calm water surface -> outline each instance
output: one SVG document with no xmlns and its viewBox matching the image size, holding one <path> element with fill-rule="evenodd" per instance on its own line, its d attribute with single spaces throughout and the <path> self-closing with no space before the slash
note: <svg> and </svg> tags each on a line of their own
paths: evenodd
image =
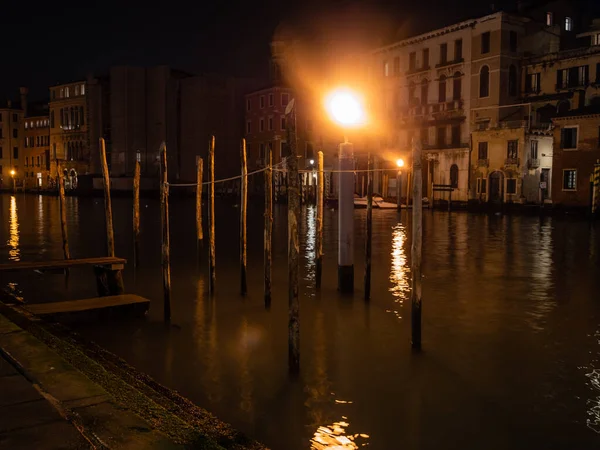
<svg viewBox="0 0 600 450">
<path fill-rule="evenodd" d="M 414 355 L 410 349 L 410 214 L 374 210 L 372 302 L 363 302 L 362 284 L 365 210 L 355 212 L 356 246 L 356 292 L 353 299 L 336 293 L 336 252 L 337 224 L 335 211 L 325 211 L 325 251 L 323 289 L 314 290 L 314 208 L 304 209 L 301 233 L 301 375 L 294 380 L 287 374 L 287 287 L 286 212 L 283 206 L 275 208 L 273 302 L 270 312 L 264 309 L 262 295 L 262 201 L 250 201 L 248 257 L 249 296 L 239 297 L 238 208 L 227 204 L 217 204 L 217 292 L 215 298 L 208 297 L 206 254 L 197 262 L 195 239 L 195 211 L 192 199 L 171 202 L 173 313 L 173 327 L 166 329 L 162 323 L 162 283 L 160 265 L 160 213 L 157 201 L 142 199 L 142 263 L 136 274 L 130 263 L 125 272 L 125 289 L 153 300 L 148 319 L 79 326 L 77 330 L 273 449 L 446 449 L 600 449 L 600 225 L 578 220 L 469 215 L 460 213 L 426 212 L 424 219 L 423 295 L 424 301 L 424 352 Z M 54 197 L 0 195 L 0 262 L 62 258 L 58 204 Z M 96 295 L 91 270 L 74 270 L 68 288 L 60 275 L 2 274 L 1 285 L 15 283 L 27 302 L 40 302 Z M 103 200 L 68 198 L 69 236 L 73 258 L 105 255 Z M 131 201 L 126 199 L 113 199 L 117 254 L 132 260 Z"/>
</svg>

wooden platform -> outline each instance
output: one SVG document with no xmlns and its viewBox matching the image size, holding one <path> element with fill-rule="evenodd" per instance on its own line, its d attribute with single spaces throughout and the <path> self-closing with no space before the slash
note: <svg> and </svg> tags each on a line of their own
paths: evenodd
<svg viewBox="0 0 600 450">
<path fill-rule="evenodd" d="M 78 300 L 33 304 L 25 305 L 24 308 L 30 312 L 37 315 L 46 315 L 67 314 L 91 312 L 98 312 L 102 310 L 116 309 L 126 309 L 145 314 L 149 307 L 150 302 L 148 299 L 132 294 L 108 296 Z"/>
<path fill-rule="evenodd" d="M 65 269 L 80 266 L 93 266 L 97 265 L 101 266 L 105 266 L 113 270 L 118 270 L 123 269 L 126 262 L 126 259 L 115 257 L 96 257 L 97 258 L 64 259 L 60 260 L 40 261 L 23 261 L 4 264 L 0 264 L 0 272 L 10 272 L 30 270 L 42 270 Z"/>
</svg>

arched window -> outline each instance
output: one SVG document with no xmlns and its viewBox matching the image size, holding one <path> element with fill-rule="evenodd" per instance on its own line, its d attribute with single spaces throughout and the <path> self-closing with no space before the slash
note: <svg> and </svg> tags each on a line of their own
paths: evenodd
<svg viewBox="0 0 600 450">
<path fill-rule="evenodd" d="M 489 66 L 483 66 L 480 71 L 479 82 L 479 97 L 484 98 L 489 96 L 489 85 L 490 81 Z"/>
<path fill-rule="evenodd" d="M 462 86 L 461 73 L 457 71 L 454 75 L 453 86 L 453 100 L 460 100 L 462 96 Z"/>
<path fill-rule="evenodd" d="M 421 83 L 421 104 L 425 106 L 428 102 L 428 81 L 427 79 L 423 79 Z"/>
<path fill-rule="evenodd" d="M 510 96 L 517 96 L 517 70 L 515 66 L 514 65 L 510 65 L 509 69 L 508 92 Z"/>
<path fill-rule="evenodd" d="M 458 182 L 459 170 L 457 165 L 453 164 L 450 169 L 450 183 L 453 188 L 458 188 Z"/>
<path fill-rule="evenodd" d="M 446 101 L 446 79 L 445 75 L 441 75 L 439 81 L 439 102 L 441 103 Z"/>
</svg>

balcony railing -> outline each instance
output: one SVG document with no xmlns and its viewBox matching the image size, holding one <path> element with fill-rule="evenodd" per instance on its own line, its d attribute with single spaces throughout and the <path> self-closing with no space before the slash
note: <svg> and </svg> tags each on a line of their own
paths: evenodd
<svg viewBox="0 0 600 450">
<path fill-rule="evenodd" d="M 539 168 L 540 164 L 540 160 L 539 159 L 535 159 L 531 158 L 528 161 L 528 167 L 532 169 Z"/>
<path fill-rule="evenodd" d="M 517 158 L 507 158 L 504 165 L 507 166 L 519 166 L 519 159 Z"/>
<path fill-rule="evenodd" d="M 477 162 L 477 167 L 489 167 L 489 159 L 478 159 Z"/>
</svg>

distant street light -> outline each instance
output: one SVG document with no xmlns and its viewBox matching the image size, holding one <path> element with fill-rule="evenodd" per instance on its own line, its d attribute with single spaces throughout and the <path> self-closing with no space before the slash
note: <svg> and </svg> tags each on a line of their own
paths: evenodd
<svg viewBox="0 0 600 450">
<path fill-rule="evenodd" d="M 400 168 L 404 166 L 404 162 L 401 158 L 396 161 L 397 166 Z"/>
<path fill-rule="evenodd" d="M 14 176 L 16 173 L 14 169 L 10 171 L 10 175 L 14 177 Z"/>
<path fill-rule="evenodd" d="M 338 290 L 342 292 L 352 292 L 354 287 L 353 255 L 354 251 L 353 217 L 354 213 L 354 175 L 355 165 L 353 153 L 353 145 L 349 143 L 346 135 L 343 142 L 339 146 L 338 220 L 339 224 L 338 243 Z M 325 97 L 325 108 L 333 120 L 345 129 L 359 127 L 365 124 L 365 111 L 360 96 L 348 88 L 338 88 Z"/>
<path fill-rule="evenodd" d="M 314 165 L 314 159 L 310 159 L 309 162 L 309 163 L 311 166 Z"/>
</svg>

